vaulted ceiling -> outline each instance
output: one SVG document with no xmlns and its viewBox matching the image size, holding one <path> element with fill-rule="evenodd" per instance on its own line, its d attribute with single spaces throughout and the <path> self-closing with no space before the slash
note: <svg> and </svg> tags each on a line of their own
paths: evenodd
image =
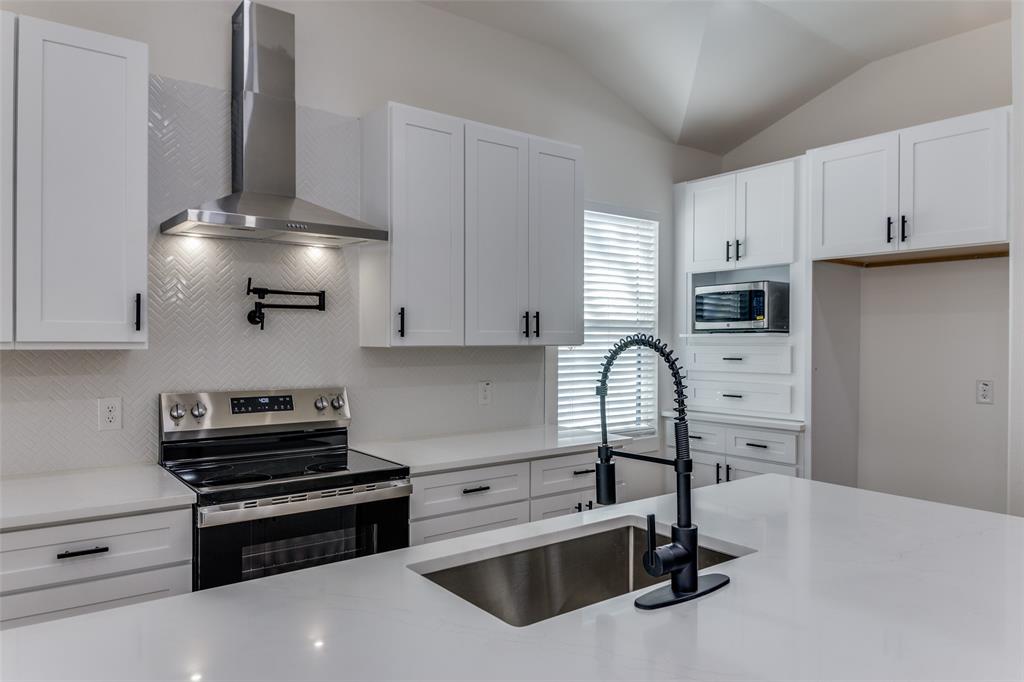
<svg viewBox="0 0 1024 682">
<path fill-rule="evenodd" d="M 868 63 L 899 52 L 1009 18 L 1010 0 L 545 0 L 440 0 L 428 4 L 560 50 L 587 68 L 602 83 L 625 99 L 672 141 L 716 153 L 725 153 Z"/>
</svg>

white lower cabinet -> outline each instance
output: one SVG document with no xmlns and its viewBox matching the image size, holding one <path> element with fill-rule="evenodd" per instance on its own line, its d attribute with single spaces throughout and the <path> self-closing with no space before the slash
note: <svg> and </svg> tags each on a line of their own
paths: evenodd
<svg viewBox="0 0 1024 682">
<path fill-rule="evenodd" d="M 699 487 L 736 480 L 765 473 L 774 473 L 797 477 L 799 470 L 799 439 L 796 433 L 778 430 L 697 421 L 689 422 L 690 447 L 693 466 L 692 487 Z M 665 443 L 669 449 L 665 456 L 672 456 L 673 441 L 667 438 Z M 666 418 L 664 422 L 666 429 L 670 429 L 674 420 Z"/>
<path fill-rule="evenodd" d="M 597 506 L 595 489 L 591 489 L 584 491 L 572 492 L 539 499 L 532 499 L 530 503 L 530 521 L 537 521 L 593 509 Z"/>
<path fill-rule="evenodd" d="M 724 456 L 695 451 L 690 453 L 693 460 L 693 474 L 691 480 L 691 487 L 696 488 L 716 484 L 722 482 L 722 477 L 726 464 L 726 460 Z"/>
<path fill-rule="evenodd" d="M 0 535 L 0 626 L 6 628 L 190 591 L 192 582 L 192 513 L 189 508 L 5 532 Z"/>
<path fill-rule="evenodd" d="M 410 522 L 410 544 L 417 545 L 530 522 L 530 502 L 525 500 L 520 502 L 481 509 L 424 520 Z"/>
</svg>

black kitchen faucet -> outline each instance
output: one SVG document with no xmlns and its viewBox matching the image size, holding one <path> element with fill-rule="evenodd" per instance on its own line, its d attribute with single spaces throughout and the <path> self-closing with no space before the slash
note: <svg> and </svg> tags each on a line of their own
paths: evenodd
<svg viewBox="0 0 1024 682">
<path fill-rule="evenodd" d="M 656 547 L 655 514 L 647 515 L 647 550 L 643 556 L 643 565 L 648 574 L 656 578 L 671 573 L 670 583 L 642 595 L 635 600 L 635 607 L 646 610 L 655 609 L 690 600 L 712 592 L 729 583 L 729 577 L 718 573 L 698 576 L 698 530 L 691 517 L 691 485 L 692 463 L 689 451 L 689 440 L 683 383 L 673 352 L 660 340 L 648 335 L 638 334 L 621 338 L 605 357 L 596 391 L 600 401 L 601 435 L 596 472 L 597 503 L 614 504 L 616 500 L 614 456 L 673 466 L 676 472 L 677 494 L 677 518 L 671 529 L 672 543 Z M 672 460 L 613 450 L 608 444 L 606 412 L 607 383 L 612 364 L 626 350 L 633 347 L 648 348 L 657 353 L 667 364 L 673 379 L 677 414 L 674 425 L 676 458 Z"/>
</svg>

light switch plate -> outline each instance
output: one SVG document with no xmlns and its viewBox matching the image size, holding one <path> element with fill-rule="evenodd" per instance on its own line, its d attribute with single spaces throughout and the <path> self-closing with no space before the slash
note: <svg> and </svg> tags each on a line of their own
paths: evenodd
<svg viewBox="0 0 1024 682">
<path fill-rule="evenodd" d="M 122 430 L 122 401 L 121 397 L 110 397 L 97 399 L 98 419 L 98 430 L 102 431 L 107 430 Z"/>
</svg>

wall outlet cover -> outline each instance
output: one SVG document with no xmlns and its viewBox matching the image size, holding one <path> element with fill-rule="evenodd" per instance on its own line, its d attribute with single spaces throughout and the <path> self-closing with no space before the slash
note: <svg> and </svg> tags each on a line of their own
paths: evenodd
<svg viewBox="0 0 1024 682">
<path fill-rule="evenodd" d="M 994 382 L 991 380 L 979 379 L 976 383 L 976 404 L 993 404 L 994 400 Z"/>
<path fill-rule="evenodd" d="M 122 430 L 122 401 L 121 397 L 110 397 L 97 399 L 98 421 L 98 430 L 102 431 L 107 430 Z"/>
<path fill-rule="evenodd" d="M 478 381 L 478 405 L 484 406 L 491 405 L 493 385 L 493 381 L 489 380 Z"/>
</svg>

